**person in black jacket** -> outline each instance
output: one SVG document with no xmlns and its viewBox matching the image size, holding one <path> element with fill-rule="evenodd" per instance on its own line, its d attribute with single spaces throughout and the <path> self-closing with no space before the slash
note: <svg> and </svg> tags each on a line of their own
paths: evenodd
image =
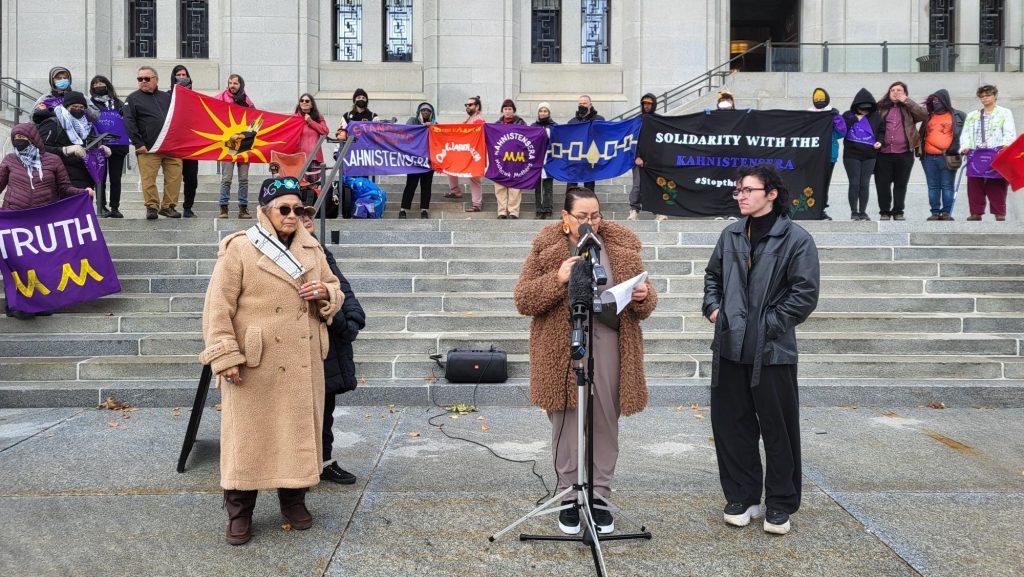
<svg viewBox="0 0 1024 577">
<path fill-rule="evenodd" d="M 111 135 L 105 143 L 112 153 L 107 160 L 107 178 L 110 184 L 104 195 L 109 204 L 109 210 L 106 209 L 106 202 L 102 203 L 98 216 L 113 218 L 124 218 L 119 209 L 121 190 L 121 181 L 126 157 L 129 153 L 129 140 L 125 129 L 122 110 L 124 103 L 118 96 L 114 87 L 107 77 L 100 75 L 95 75 L 90 82 L 90 95 L 89 110 L 96 116 L 95 129 L 97 133 L 107 133 Z"/>
<path fill-rule="evenodd" d="M 800 508 L 801 478 L 797 376 L 798 357 L 795 328 L 815 310 L 819 295 L 820 275 L 818 253 L 812 237 L 788 217 L 789 193 L 773 165 L 763 164 L 741 167 L 734 193 L 744 218 L 724 228 L 706 268 L 703 313 L 715 325 L 711 390 L 711 416 L 720 480 L 727 503 L 724 512 L 725 523 L 743 527 L 761 513 L 762 469 L 758 445 L 759 436 L 763 439 L 766 456 L 766 473 L 763 484 L 766 509 L 764 531 L 782 535 L 790 530 L 789 516 Z"/>
<path fill-rule="evenodd" d="M 870 92 L 862 88 L 856 95 L 849 111 L 842 114 L 847 128 L 844 140 L 843 161 L 849 180 L 849 201 L 851 209 L 851 220 L 858 221 L 870 220 L 866 212 L 870 191 L 870 180 L 875 168 L 878 151 L 882 146 L 881 139 L 884 132 L 884 124 L 878 113 L 878 106 Z"/>
<path fill-rule="evenodd" d="M 325 247 L 324 252 L 331 270 L 338 278 L 345 297 L 341 309 L 336 313 L 332 322 L 328 327 L 330 343 L 328 354 L 324 362 L 325 385 L 326 389 L 322 435 L 323 457 L 323 469 L 320 479 L 341 484 L 353 484 L 356 480 L 355 476 L 340 467 L 332 457 L 333 435 L 333 413 L 336 407 L 336 395 L 342 393 L 354 390 L 357 385 L 354 363 L 353 342 L 365 325 L 365 312 L 353 292 L 350 283 L 341 272 L 331 251 Z M 302 191 L 303 203 L 308 207 L 314 207 L 317 198 L 316 193 L 309 188 Z M 313 234 L 314 223 L 312 214 L 302 214 L 300 220 L 307 231 Z"/>
<path fill-rule="evenodd" d="M 190 159 L 182 159 L 183 191 L 184 200 L 182 204 L 184 218 L 195 218 L 196 215 L 193 210 L 198 184 L 198 160 Z M 173 93 L 174 86 L 179 85 L 191 91 L 193 84 L 188 70 L 184 65 L 178 64 L 171 70 L 171 80 L 169 91 Z"/>
<path fill-rule="evenodd" d="M 88 152 L 85 147 L 96 135 L 94 127 L 86 116 L 87 104 L 85 96 L 78 92 L 67 92 L 61 104 L 48 111 L 40 111 L 38 116 L 46 118 L 38 125 L 38 130 L 47 151 L 61 157 L 73 186 L 80 188 L 93 188 L 99 185 L 90 174 L 86 166 L 87 154 L 98 154 L 98 152 Z M 100 145 L 103 155 L 109 157 L 112 151 L 109 147 Z"/>
<path fill-rule="evenodd" d="M 595 121 L 603 121 L 606 119 L 597 112 L 589 95 L 581 95 L 578 99 L 578 107 L 576 115 L 569 119 L 568 124 L 574 124 Z M 583 182 L 583 186 L 591 190 L 596 190 L 594 181 Z M 567 183 L 566 190 L 577 186 L 578 183 Z"/>
<path fill-rule="evenodd" d="M 147 210 L 146 219 L 155 220 L 159 214 L 169 218 L 181 218 L 181 214 L 175 210 L 182 181 L 182 160 L 148 152 L 154 146 L 170 109 L 172 94 L 158 90 L 158 73 L 151 66 L 143 66 L 138 69 L 137 78 L 139 89 L 128 96 L 123 110 L 126 130 L 135 149 L 142 190 Z M 161 202 L 156 183 L 157 173 L 161 168 L 164 175 L 163 198 Z"/>
</svg>

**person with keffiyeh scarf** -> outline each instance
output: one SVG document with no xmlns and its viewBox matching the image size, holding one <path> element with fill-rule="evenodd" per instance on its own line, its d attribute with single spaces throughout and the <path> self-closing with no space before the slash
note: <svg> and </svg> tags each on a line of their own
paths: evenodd
<svg viewBox="0 0 1024 577">
<path fill-rule="evenodd" d="M 106 159 L 112 153 L 108 146 L 102 145 L 87 150 L 86 146 L 96 135 L 93 125 L 86 116 L 87 101 L 81 92 L 68 92 L 60 106 L 54 108 L 51 115 L 39 125 L 39 133 L 47 151 L 61 157 L 72 183 L 79 188 L 92 187 L 106 177 Z"/>
</svg>

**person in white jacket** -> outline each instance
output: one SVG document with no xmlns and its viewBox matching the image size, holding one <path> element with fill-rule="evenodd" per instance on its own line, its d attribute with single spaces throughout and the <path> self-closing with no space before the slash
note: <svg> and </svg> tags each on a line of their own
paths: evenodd
<svg viewBox="0 0 1024 577">
<path fill-rule="evenodd" d="M 998 93 L 997 86 L 985 85 L 978 88 L 976 93 L 981 103 L 981 109 L 972 111 L 967 115 L 961 135 L 962 154 L 968 154 L 981 149 L 999 149 L 1014 142 L 1017 136 L 1011 110 L 996 105 Z M 968 156 L 968 198 L 970 213 L 967 221 L 981 221 L 986 208 L 986 203 L 997 221 L 1004 221 L 1006 217 L 1007 181 L 997 174 L 993 177 L 971 176 L 971 160 Z"/>
</svg>

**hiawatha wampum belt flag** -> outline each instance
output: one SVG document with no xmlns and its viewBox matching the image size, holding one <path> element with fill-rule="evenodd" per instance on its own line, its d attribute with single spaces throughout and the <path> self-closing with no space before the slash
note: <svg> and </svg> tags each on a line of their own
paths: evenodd
<svg viewBox="0 0 1024 577">
<path fill-rule="evenodd" d="M 759 111 L 717 110 L 676 117 L 644 115 L 637 156 L 645 161 L 641 173 L 641 195 L 644 209 L 655 213 L 679 216 L 739 216 L 737 204 L 731 195 L 737 170 L 743 165 L 771 163 L 779 170 L 790 191 L 790 215 L 795 219 L 819 219 L 823 208 L 819 198 L 824 185 L 825 168 L 830 159 L 832 116 L 813 112 L 772 110 Z"/>
</svg>

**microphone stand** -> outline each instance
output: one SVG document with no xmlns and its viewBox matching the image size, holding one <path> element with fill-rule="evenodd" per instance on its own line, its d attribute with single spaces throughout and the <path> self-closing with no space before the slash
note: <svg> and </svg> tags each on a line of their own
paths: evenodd
<svg viewBox="0 0 1024 577">
<path fill-rule="evenodd" d="M 557 541 L 580 542 L 590 547 L 595 567 L 598 577 L 605 577 L 607 572 L 600 541 L 609 541 L 642 539 L 651 540 L 653 535 L 642 525 L 639 533 L 599 536 L 591 508 L 594 501 L 594 488 L 592 482 L 594 471 L 593 447 L 594 443 L 593 413 L 594 409 L 594 349 L 593 345 L 594 313 L 600 312 L 602 304 L 597 294 L 599 276 L 596 267 L 590 284 L 592 306 L 588 308 L 586 325 L 583 332 L 583 348 L 587 352 L 585 365 L 579 348 L 573 347 L 571 351 L 577 386 L 577 482 L 551 498 L 520 519 L 488 538 L 489 542 L 493 542 L 499 537 L 532 517 L 559 512 L 570 507 L 578 508 L 582 529 L 582 535 L 544 535 L 520 534 L 520 541 Z M 578 496 L 573 505 L 560 506 L 561 500 L 574 490 Z M 590 256 L 599 262 L 598 246 L 594 245 L 588 249 L 594 252 Z M 610 509 L 610 505 L 600 505 L 595 508 Z"/>
</svg>

